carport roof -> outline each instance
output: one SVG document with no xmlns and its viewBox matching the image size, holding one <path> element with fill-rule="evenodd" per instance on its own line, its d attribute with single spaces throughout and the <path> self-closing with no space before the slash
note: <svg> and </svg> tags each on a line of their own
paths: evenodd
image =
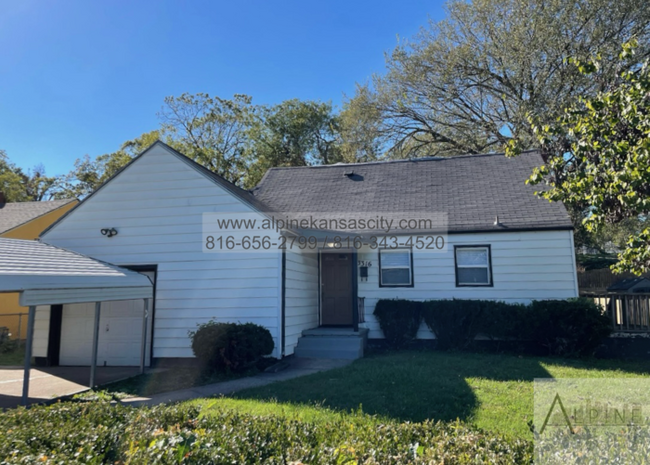
<svg viewBox="0 0 650 465">
<path fill-rule="evenodd" d="M 142 298 L 151 298 L 153 294 L 153 286 L 149 278 L 142 274 L 88 257 L 84 255 L 36 241 L 0 238 L 0 292 L 21 292 L 20 304 L 24 306 L 135 299 Z"/>
</svg>

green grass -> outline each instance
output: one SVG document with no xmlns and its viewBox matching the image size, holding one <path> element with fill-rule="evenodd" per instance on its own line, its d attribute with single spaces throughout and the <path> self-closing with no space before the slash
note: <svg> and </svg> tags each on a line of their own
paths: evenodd
<svg viewBox="0 0 650 465">
<path fill-rule="evenodd" d="M 0 352 L 0 366 L 24 366 L 24 358 L 25 356 L 24 347 L 6 353 Z"/>
<path fill-rule="evenodd" d="M 120 381 L 100 386 L 98 389 L 110 393 L 121 393 L 133 396 L 150 396 L 161 393 L 212 384 L 257 374 L 264 369 L 278 361 L 268 358 L 259 362 L 257 367 L 253 367 L 242 373 L 231 373 L 209 372 L 196 367 L 177 367 L 136 376 Z"/>
<path fill-rule="evenodd" d="M 469 353 L 404 352 L 371 355 L 346 367 L 301 378 L 239 392 L 231 398 L 192 401 L 215 410 L 228 409 L 257 414 L 274 413 L 316 422 L 348 414 L 371 421 L 421 421 L 427 419 L 450 421 L 461 419 L 486 430 L 527 439 L 533 438 L 527 425 L 533 414 L 533 378 L 571 378 L 650 377 L 650 363 L 613 360 L 572 360 Z"/>
</svg>

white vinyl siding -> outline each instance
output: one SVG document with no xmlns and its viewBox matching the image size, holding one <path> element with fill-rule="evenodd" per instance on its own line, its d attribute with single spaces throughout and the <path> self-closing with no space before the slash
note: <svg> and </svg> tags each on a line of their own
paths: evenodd
<svg viewBox="0 0 650 465">
<path fill-rule="evenodd" d="M 217 253 L 202 253 L 202 214 L 208 212 L 235 212 L 253 211 L 250 207 L 160 145 L 152 148 L 44 235 L 44 242 L 70 249 L 113 264 L 128 265 L 158 265 L 155 304 L 153 357 L 193 357 L 188 332 L 196 329 L 197 325 L 211 320 L 237 322 L 251 322 L 267 327 L 274 338 L 276 348 L 273 356 L 279 356 L 280 278 L 280 254 L 275 252 Z M 109 238 L 101 235 L 101 228 L 115 228 L 119 235 Z"/>
<path fill-rule="evenodd" d="M 285 355 L 293 354 L 295 346 L 303 330 L 315 328 L 319 326 L 319 314 L 318 253 L 300 252 L 287 250 L 286 255 L 285 288 L 286 295 L 285 304 Z"/>
<path fill-rule="evenodd" d="M 430 253 L 413 250 L 413 287 L 379 287 L 379 256 L 376 250 L 365 249 L 359 250 L 358 259 L 371 261 L 373 265 L 368 268 L 369 276 L 367 281 L 359 281 L 358 295 L 365 298 L 365 313 L 366 323 L 362 325 L 370 329 L 369 338 L 379 338 L 383 337 L 373 313 L 377 300 L 400 298 L 418 300 L 441 299 L 489 299 L 510 302 L 527 302 L 546 299 L 564 299 L 578 296 L 572 231 L 538 231 L 534 232 L 508 232 L 473 234 L 449 234 L 448 239 L 448 251 L 441 253 Z M 454 255 L 454 245 L 474 245 L 481 246 L 490 244 L 491 252 L 493 286 L 456 287 Z M 423 325 L 418 334 L 418 338 L 432 338 L 431 332 Z"/>
<path fill-rule="evenodd" d="M 47 357 L 49 337 L 50 319 L 50 306 L 40 305 L 42 306 L 36 306 L 34 326 L 32 355 L 35 357 Z M 26 318 L 22 321 L 26 324 Z"/>
</svg>

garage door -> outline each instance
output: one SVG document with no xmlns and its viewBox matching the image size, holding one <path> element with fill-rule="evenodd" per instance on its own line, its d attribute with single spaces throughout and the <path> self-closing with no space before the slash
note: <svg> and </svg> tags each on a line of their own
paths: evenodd
<svg viewBox="0 0 650 465">
<path fill-rule="evenodd" d="M 97 366 L 139 366 L 141 346 L 144 303 L 142 299 L 125 301 L 103 302 L 101 307 L 99 333 Z M 95 303 L 63 305 L 59 363 L 63 366 L 87 366 L 91 364 L 94 315 Z M 148 320 L 146 364 L 148 364 L 151 333 L 151 316 Z"/>
</svg>

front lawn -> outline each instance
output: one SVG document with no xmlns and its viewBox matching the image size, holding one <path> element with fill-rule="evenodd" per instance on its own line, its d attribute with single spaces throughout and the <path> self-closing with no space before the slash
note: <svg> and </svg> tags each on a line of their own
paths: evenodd
<svg viewBox="0 0 650 465">
<path fill-rule="evenodd" d="M 243 372 L 233 373 L 224 373 L 216 371 L 208 371 L 195 367 L 179 367 L 157 370 L 120 381 L 104 385 L 99 389 L 113 393 L 122 393 L 134 396 L 150 396 L 160 393 L 206 385 L 254 375 L 262 371 L 269 366 L 277 363 L 276 359 L 264 358 L 257 365 Z"/>
<path fill-rule="evenodd" d="M 470 353 L 406 352 L 371 355 L 346 367 L 301 378 L 239 392 L 231 399 L 193 401 L 216 410 L 229 409 L 257 414 L 277 413 L 309 420 L 327 419 L 339 412 L 361 411 L 377 416 L 384 421 L 408 421 L 417 422 L 429 419 L 446 421 L 463 420 L 486 430 L 527 439 L 533 438 L 527 426 L 533 415 L 533 378 L 566 378 L 650 377 L 650 363 L 613 360 L 573 360 Z"/>
</svg>

